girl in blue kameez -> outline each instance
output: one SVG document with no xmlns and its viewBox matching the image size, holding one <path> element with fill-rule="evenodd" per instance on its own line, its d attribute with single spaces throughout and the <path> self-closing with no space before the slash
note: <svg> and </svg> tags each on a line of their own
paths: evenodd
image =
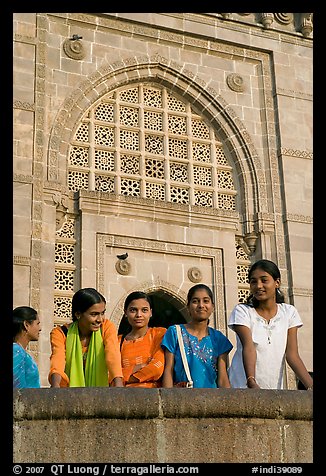
<svg viewBox="0 0 326 476">
<path fill-rule="evenodd" d="M 34 359 L 26 350 L 29 342 L 38 340 L 41 329 L 40 321 L 36 310 L 27 306 L 19 306 L 13 310 L 13 388 L 40 388 L 40 380 L 38 367 Z"/>
<path fill-rule="evenodd" d="M 230 388 L 231 386 L 228 378 L 227 369 L 227 357 L 233 346 L 224 334 L 208 325 L 210 316 L 214 310 L 213 294 L 210 288 L 204 284 L 197 284 L 188 291 L 187 302 L 187 306 L 190 317 L 188 324 L 181 324 L 181 333 L 183 338 L 186 355 L 194 388 L 215 388 L 219 387 Z M 162 386 L 166 388 L 171 388 L 174 386 L 185 386 L 187 379 L 182 360 L 177 337 L 176 326 L 174 325 L 169 327 L 163 338 L 161 345 L 165 352 L 165 367 L 163 375 Z"/>
</svg>

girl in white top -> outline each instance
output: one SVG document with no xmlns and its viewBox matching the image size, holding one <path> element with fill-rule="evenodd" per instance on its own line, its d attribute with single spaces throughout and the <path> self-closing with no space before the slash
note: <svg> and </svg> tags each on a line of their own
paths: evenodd
<svg viewBox="0 0 326 476">
<path fill-rule="evenodd" d="M 296 308 L 292 305 L 284 303 L 284 297 L 279 288 L 280 284 L 280 271 L 273 261 L 265 260 L 259 260 L 251 266 L 248 275 L 251 293 L 246 304 L 237 304 L 230 315 L 228 326 L 236 332 L 237 347 L 228 371 L 230 383 L 233 388 L 243 388 L 284 389 L 283 377 L 286 361 L 299 379 L 308 390 L 312 390 L 313 381 L 298 353 L 297 330 L 303 323 Z"/>
</svg>

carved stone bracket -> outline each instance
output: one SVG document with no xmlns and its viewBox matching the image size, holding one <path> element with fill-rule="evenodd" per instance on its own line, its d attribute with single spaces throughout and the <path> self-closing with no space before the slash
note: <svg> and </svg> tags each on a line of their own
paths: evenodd
<svg viewBox="0 0 326 476">
<path fill-rule="evenodd" d="M 63 196 L 59 193 L 57 193 L 52 196 L 54 202 L 56 206 L 56 230 L 58 231 L 62 226 L 65 220 L 66 216 L 68 212 L 68 201 L 67 197 Z"/>
<path fill-rule="evenodd" d="M 258 237 L 256 233 L 252 232 L 251 233 L 247 233 L 244 237 L 244 240 L 248 247 L 251 254 L 252 254 L 255 252 L 257 239 Z"/>
<path fill-rule="evenodd" d="M 313 14 L 311 13 L 304 13 L 302 14 L 301 33 L 302 33 L 304 37 L 308 37 L 312 32 L 313 28 L 313 24 L 312 20 L 313 18 Z"/>
<path fill-rule="evenodd" d="M 274 16 L 273 13 L 261 13 L 261 23 L 263 24 L 264 28 L 269 28 L 272 24 L 274 20 Z"/>
</svg>

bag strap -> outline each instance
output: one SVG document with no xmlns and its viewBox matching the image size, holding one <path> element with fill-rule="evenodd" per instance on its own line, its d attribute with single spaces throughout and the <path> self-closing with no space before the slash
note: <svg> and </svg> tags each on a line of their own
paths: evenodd
<svg viewBox="0 0 326 476">
<path fill-rule="evenodd" d="M 184 346 L 183 337 L 182 337 L 180 325 L 176 325 L 176 328 L 179 345 L 183 363 L 186 374 L 188 380 L 187 387 L 191 388 L 193 387 L 193 383 L 190 372 L 187 359 L 186 356 Z"/>
</svg>

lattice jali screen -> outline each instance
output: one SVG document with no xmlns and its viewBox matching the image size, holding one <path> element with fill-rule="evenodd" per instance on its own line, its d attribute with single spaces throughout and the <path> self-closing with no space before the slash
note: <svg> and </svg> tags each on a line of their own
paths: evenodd
<svg viewBox="0 0 326 476">
<path fill-rule="evenodd" d="M 217 139 L 213 128 L 207 125 L 203 118 L 194 112 L 190 104 L 182 101 L 175 97 L 166 89 L 142 83 L 132 87 L 124 87 L 105 95 L 85 113 L 76 131 L 70 148 L 67 179 L 69 189 L 75 191 L 86 189 L 184 204 L 228 210 L 235 210 L 235 200 L 236 192 L 233 181 L 232 168 L 228 163 L 221 142 Z"/>
<path fill-rule="evenodd" d="M 59 325 L 66 322 L 70 322 L 72 318 L 71 311 L 71 301 L 74 291 L 75 259 L 75 244 L 76 244 L 74 228 L 74 220 L 69 218 L 56 233 L 55 254 L 55 278 L 54 317 L 54 324 Z"/>
<path fill-rule="evenodd" d="M 250 267 L 251 263 L 248 255 L 240 242 L 236 242 L 236 249 L 237 271 L 238 293 L 238 303 L 245 303 L 250 293 L 248 279 L 248 271 Z"/>
</svg>

